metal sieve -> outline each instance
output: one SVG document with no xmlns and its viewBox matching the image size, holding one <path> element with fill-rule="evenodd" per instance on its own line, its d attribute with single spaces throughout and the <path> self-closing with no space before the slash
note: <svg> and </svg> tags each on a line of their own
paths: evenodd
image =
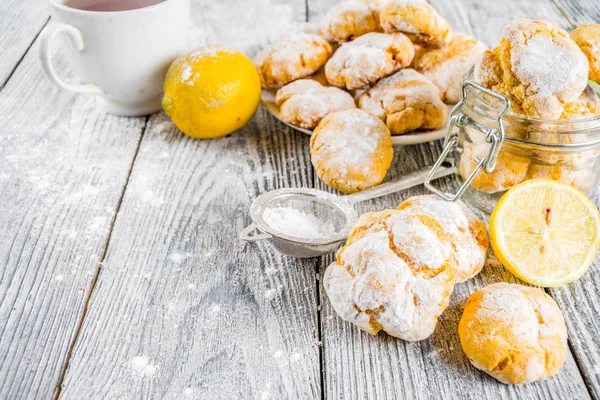
<svg viewBox="0 0 600 400">
<path fill-rule="evenodd" d="M 352 226 L 359 216 L 353 206 L 360 202 L 376 198 L 410 188 L 424 183 L 425 179 L 431 171 L 431 167 L 426 167 L 406 175 L 398 180 L 386 183 L 351 195 L 341 196 L 315 189 L 303 188 L 290 188 L 280 189 L 268 192 L 256 198 L 251 205 L 250 212 L 253 223 L 241 231 L 239 235 L 240 239 L 251 242 L 262 240 L 268 241 L 281 253 L 298 258 L 310 258 L 333 252 L 345 241 Z M 327 237 L 309 238 L 291 236 L 275 229 L 265 222 L 262 215 L 267 208 L 290 207 L 307 214 L 313 215 L 320 220 L 330 223 L 334 226 L 335 233 Z M 451 175 L 457 172 L 454 164 L 447 162 L 440 166 L 433 177 L 435 179 Z"/>
</svg>

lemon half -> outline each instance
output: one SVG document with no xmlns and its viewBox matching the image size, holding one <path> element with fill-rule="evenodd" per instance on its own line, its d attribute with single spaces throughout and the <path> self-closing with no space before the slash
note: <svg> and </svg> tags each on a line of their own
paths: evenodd
<svg viewBox="0 0 600 400">
<path fill-rule="evenodd" d="M 490 233 L 492 248 L 502 264 L 515 275 L 526 282 L 539 286 L 550 287 L 560 286 L 573 281 L 582 276 L 592 263 L 600 245 L 600 212 L 585 194 L 570 185 L 556 181 L 543 179 L 532 179 L 515 186 L 502 196 L 490 217 Z"/>
</svg>

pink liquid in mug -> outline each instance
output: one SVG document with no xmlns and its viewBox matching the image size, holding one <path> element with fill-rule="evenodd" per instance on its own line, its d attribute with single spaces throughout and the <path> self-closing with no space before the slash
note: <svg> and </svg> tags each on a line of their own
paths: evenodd
<svg viewBox="0 0 600 400">
<path fill-rule="evenodd" d="M 122 11 L 138 9 L 148 7 L 162 2 L 166 0 L 68 0 L 65 5 L 72 8 L 89 11 L 100 11 L 105 12 Z"/>
</svg>

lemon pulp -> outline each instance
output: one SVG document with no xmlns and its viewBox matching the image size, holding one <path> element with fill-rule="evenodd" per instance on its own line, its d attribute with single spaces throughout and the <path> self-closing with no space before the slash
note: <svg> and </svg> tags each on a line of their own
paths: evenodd
<svg viewBox="0 0 600 400">
<path fill-rule="evenodd" d="M 533 179 L 512 187 L 500 200 L 494 210 L 490 219 L 490 230 L 491 242 L 494 252 L 503 265 L 514 274 L 526 282 L 541 286 L 559 286 L 578 279 L 591 265 L 600 245 L 600 214 L 592 202 L 579 190 L 567 184 L 551 180 Z"/>
</svg>

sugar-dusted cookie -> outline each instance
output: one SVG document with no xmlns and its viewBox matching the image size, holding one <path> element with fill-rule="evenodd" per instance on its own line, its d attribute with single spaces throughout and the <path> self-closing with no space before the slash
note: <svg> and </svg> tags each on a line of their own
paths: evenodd
<svg viewBox="0 0 600 400">
<path fill-rule="evenodd" d="M 589 189 L 593 183 L 594 179 L 593 169 L 581 170 L 576 169 L 574 165 L 557 163 L 558 164 L 531 163 L 526 176 L 527 179 L 551 179 L 574 185 L 583 190 Z M 579 186 L 583 184 L 583 188 Z"/>
<path fill-rule="evenodd" d="M 439 316 L 447 306 L 454 284 L 452 245 L 443 238 L 443 227 L 432 217 L 395 210 L 386 210 L 378 213 L 368 213 L 360 217 L 352 231 L 345 246 L 338 251 L 336 260 L 325 271 L 323 283 L 330 302 L 339 316 L 371 334 L 376 334 L 382 330 L 393 336 L 410 341 L 426 339 L 434 330 Z"/>
<path fill-rule="evenodd" d="M 303 33 L 296 33 L 285 38 L 267 47 L 258 53 L 253 60 L 258 70 L 263 87 L 272 87 L 288 83 L 294 80 L 306 77 L 314 73 L 323 66 L 332 54 L 332 47 L 326 40 L 319 36 L 313 34 Z"/>
<path fill-rule="evenodd" d="M 567 348 L 567 331 L 563 316 L 556 302 L 543 291 L 537 288 L 505 283 L 496 283 L 485 287 L 471 295 L 466 304 L 458 329 L 462 348 L 472 365 L 504 383 L 511 384 L 522 384 L 546 379 L 556 374 L 564 364 Z"/>
<path fill-rule="evenodd" d="M 547 22 L 523 19 L 519 19 L 508 24 L 504 31 L 500 46 L 492 51 L 486 53 L 476 67 L 475 78 L 483 85 L 508 97 L 511 101 L 512 111 L 530 117 L 550 119 L 560 119 L 565 104 L 576 100 L 583 92 L 587 84 L 589 64 L 585 55 L 565 31 Z"/>
<path fill-rule="evenodd" d="M 486 173 L 482 168 L 477 174 L 471 183 L 471 186 L 476 189 L 488 193 L 494 193 L 504 191 L 521 182 L 525 179 L 530 162 L 528 155 L 514 155 L 510 151 L 501 149 L 498 155 L 495 170 L 490 173 Z M 479 161 L 487 156 L 489 148 L 489 144 L 476 144 L 468 142 L 464 142 L 459 164 L 459 171 L 462 178 L 466 180 L 475 169 Z"/>
<path fill-rule="evenodd" d="M 588 78 L 599 83 L 600 83 L 600 24 L 586 24 L 580 26 L 570 33 L 570 37 L 574 40 L 586 56 L 589 62 L 590 68 Z"/>
<path fill-rule="evenodd" d="M 448 21 L 441 16 L 434 7 L 423 1 L 417 1 L 395 0 L 383 6 L 381 10 L 380 21 L 382 27 L 385 32 L 401 32 L 406 34 L 416 44 L 431 47 L 438 47 L 444 44 L 446 38 L 450 31 L 450 27 Z"/>
<path fill-rule="evenodd" d="M 489 244 L 488 236 L 483 221 L 479 218 L 461 202 L 448 202 L 435 195 L 424 195 L 410 198 L 399 205 L 397 209 L 418 215 L 424 215 L 434 219 L 439 223 L 453 248 L 453 256 L 457 260 L 454 269 L 455 279 L 457 283 L 470 279 L 480 272 L 484 265 Z"/>
<path fill-rule="evenodd" d="M 350 42 L 342 44 L 337 50 L 325 66 L 325 72 L 327 79 L 331 85 L 351 90 L 363 87 L 391 74 L 396 71 L 409 65 L 414 57 L 414 46 L 407 36 L 401 33 L 390 34 L 378 33 L 368 33 Z"/>
<path fill-rule="evenodd" d="M 325 116 L 333 112 L 349 109 L 356 108 L 355 102 L 352 96 L 348 93 L 338 88 L 325 86 L 315 80 L 309 79 L 302 79 L 287 84 L 277 91 L 276 98 L 276 103 L 280 108 L 280 116 L 282 120 L 290 124 L 308 129 L 314 129 Z"/>
<path fill-rule="evenodd" d="M 388 77 L 382 79 L 364 93 L 359 100 L 359 107 L 378 117 L 385 122 L 392 134 L 402 134 L 419 129 L 435 129 L 443 126 L 445 106 L 440 98 L 440 94 L 436 86 L 426 77 L 412 69 L 404 69 Z"/>
<path fill-rule="evenodd" d="M 331 42 L 347 42 L 367 33 L 380 31 L 379 17 L 378 12 L 371 7 L 367 1 L 355 0 L 346 0 L 337 4 L 328 11 L 322 19 L 320 30 L 322 36 Z"/>
<path fill-rule="evenodd" d="M 428 78 L 439 88 L 442 100 L 450 104 L 456 104 L 461 98 L 461 89 L 463 78 L 465 74 L 481 56 L 487 48 L 484 44 L 478 41 L 474 38 L 460 33 L 452 33 L 446 43 L 440 49 L 433 49 L 415 57 L 413 64 L 415 69 L 420 72 Z"/>
<path fill-rule="evenodd" d="M 393 150 L 390 132 L 383 122 L 370 114 L 359 109 L 351 109 L 332 113 L 323 118 L 315 129 L 311 138 L 310 147 L 311 160 L 319 178 L 329 185 L 345 193 L 350 193 L 358 191 L 377 185 L 384 179 L 393 157 Z"/>
<path fill-rule="evenodd" d="M 575 100 L 564 104 L 562 113 L 559 119 L 572 120 L 594 117 L 600 115 L 600 99 L 598 95 L 591 86 L 588 85 L 582 94 Z"/>
</svg>

